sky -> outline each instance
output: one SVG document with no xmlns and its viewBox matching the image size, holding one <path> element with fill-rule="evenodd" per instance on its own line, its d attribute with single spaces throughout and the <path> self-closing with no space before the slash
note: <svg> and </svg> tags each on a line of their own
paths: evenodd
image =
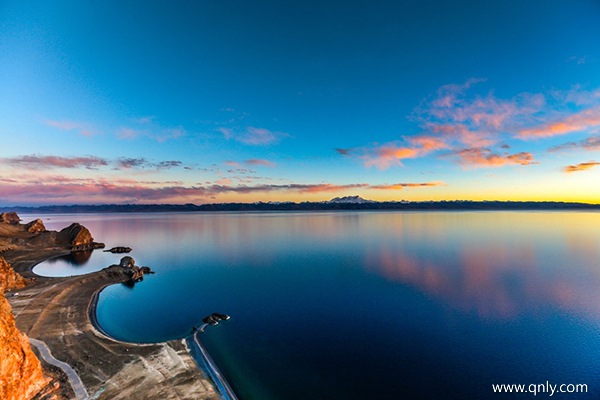
<svg viewBox="0 0 600 400">
<path fill-rule="evenodd" d="M 592 0 L 444 1 L 439 0 L 389 1 L 231 1 L 10 1 L 0 1 L 0 205 L 265 202 L 270 201 L 319 201 L 355 194 L 373 200 L 471 200 L 568 201 L 600 203 L 600 2 Z"/>
</svg>

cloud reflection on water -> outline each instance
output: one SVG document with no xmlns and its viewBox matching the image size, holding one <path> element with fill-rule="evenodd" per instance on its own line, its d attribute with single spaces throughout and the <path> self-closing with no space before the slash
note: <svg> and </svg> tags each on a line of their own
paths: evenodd
<svg viewBox="0 0 600 400">
<path fill-rule="evenodd" d="M 524 234 L 512 233 L 508 230 L 489 225 L 473 229 L 468 236 L 461 238 L 458 252 L 450 246 L 451 234 L 446 242 L 435 241 L 428 252 L 413 244 L 423 238 L 403 237 L 395 248 L 388 246 L 371 246 L 365 257 L 365 268 L 386 278 L 412 287 L 457 309 L 467 313 L 474 313 L 484 319 L 513 319 L 527 315 L 536 318 L 548 317 L 557 312 L 569 313 L 578 318 L 600 319 L 600 274 L 598 250 L 600 232 L 587 229 L 570 229 L 585 217 L 581 215 L 574 216 L 579 220 L 565 226 L 558 221 L 551 221 L 554 216 L 550 213 L 543 225 L 536 227 L 540 231 L 538 236 L 533 230 Z M 506 227 L 510 226 L 511 218 L 531 218 L 531 215 L 507 214 Z M 481 238 L 491 233 L 494 239 L 482 245 Z M 440 228 L 450 234 L 451 226 L 447 225 Z M 599 215 L 593 214 L 588 217 L 598 219 Z M 437 230 L 436 237 L 445 236 Z M 534 219 L 539 220 L 540 216 L 533 215 Z"/>
</svg>

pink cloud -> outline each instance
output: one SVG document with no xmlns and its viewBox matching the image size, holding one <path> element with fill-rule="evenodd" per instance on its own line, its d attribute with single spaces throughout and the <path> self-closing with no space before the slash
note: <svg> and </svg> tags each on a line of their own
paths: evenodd
<svg viewBox="0 0 600 400">
<path fill-rule="evenodd" d="M 20 166 L 31 169 L 64 168 L 78 168 L 83 167 L 89 169 L 94 169 L 99 167 L 108 165 L 108 161 L 102 158 L 93 156 L 81 157 L 40 156 L 36 155 L 26 155 L 22 156 L 2 159 L 3 163 L 15 166 Z"/>
<path fill-rule="evenodd" d="M 559 119 L 536 127 L 520 130 L 519 135 L 522 138 L 527 139 L 532 138 L 549 137 L 568 134 L 569 133 L 590 130 L 592 129 L 597 130 L 600 126 L 600 106 L 596 106 L 564 117 Z"/>
<path fill-rule="evenodd" d="M 445 183 L 440 181 L 433 181 L 435 182 L 411 183 L 398 183 L 386 185 L 374 185 L 368 186 L 372 189 L 385 190 L 401 190 L 405 188 L 419 188 L 426 187 L 445 186 Z"/>
<path fill-rule="evenodd" d="M 241 167 L 241 164 L 237 162 L 233 161 L 227 161 L 226 160 L 225 165 L 238 168 Z"/>
<path fill-rule="evenodd" d="M 543 110 L 546 104 L 545 96 L 541 94 L 522 93 L 508 100 L 495 97 L 492 93 L 484 96 L 467 97 L 467 89 L 483 80 L 473 79 L 462 85 L 446 85 L 439 89 L 436 97 L 431 100 L 423 102 L 415 111 L 416 119 L 424 131 L 424 135 L 442 135 L 441 140 L 450 143 L 459 143 L 473 147 L 489 146 L 497 142 L 501 134 L 511 133 L 520 125 L 533 122 L 535 115 Z"/>
<path fill-rule="evenodd" d="M 62 120 L 64 121 L 51 120 L 47 120 L 43 122 L 49 126 L 62 130 L 67 131 L 77 131 L 81 134 L 85 136 L 90 136 L 93 134 L 93 130 L 88 124 L 80 122 L 74 121 Z"/>
<path fill-rule="evenodd" d="M 578 142 L 571 142 L 565 143 L 561 145 L 555 146 L 549 149 L 550 152 L 555 152 L 564 150 L 575 149 L 584 149 L 590 151 L 596 151 L 600 150 L 600 136 L 595 136 L 584 139 Z"/>
<path fill-rule="evenodd" d="M 4 201 L 32 203 L 90 203 L 107 202 L 111 203 L 132 202 L 190 202 L 198 201 L 202 202 L 207 198 L 221 194 L 230 193 L 247 194 L 251 193 L 282 192 L 306 194 L 336 192 L 359 189 L 397 190 L 408 187 L 421 187 L 438 186 L 444 184 L 440 182 L 410 183 L 399 183 L 391 185 L 371 185 L 364 183 L 336 184 L 332 183 L 307 183 L 240 185 L 231 186 L 231 180 L 223 178 L 214 184 L 185 186 L 178 182 L 140 181 L 129 178 L 125 179 L 85 178 L 72 178 L 64 176 L 41 176 L 37 173 L 8 178 L 0 176 L 0 199 Z"/>
<path fill-rule="evenodd" d="M 401 164 L 403 159 L 423 157 L 441 150 L 450 150 L 451 154 L 458 155 L 462 164 L 480 166 L 528 165 L 534 163 L 533 156 L 529 151 L 512 154 L 497 152 L 489 148 L 503 142 L 507 136 L 520 139 L 541 138 L 580 132 L 592 132 L 600 130 L 600 89 L 588 91 L 575 87 L 567 92 L 552 91 L 545 94 L 520 93 L 509 99 L 497 98 L 492 91 L 484 96 L 469 96 L 468 90 L 483 79 L 471 79 L 463 84 L 454 84 L 442 86 L 433 97 L 425 100 L 415 110 L 413 117 L 422 130 L 417 136 L 404 136 L 405 145 L 393 143 L 371 148 L 335 149 L 340 155 L 362 158 L 365 166 L 385 169 Z M 577 143 L 572 142 L 550 150 L 560 150 L 566 148 L 581 147 L 591 150 L 599 148 L 600 144 L 594 137 Z"/>
<path fill-rule="evenodd" d="M 260 165 L 270 167 L 274 167 L 277 165 L 276 164 L 268 160 L 264 159 L 250 159 L 245 161 L 245 163 L 249 165 Z"/>
<path fill-rule="evenodd" d="M 144 134 L 144 131 L 132 129 L 130 128 L 121 128 L 118 133 L 117 137 L 120 139 L 135 139 Z"/>
<path fill-rule="evenodd" d="M 244 131 L 238 131 L 228 128 L 221 127 L 217 129 L 221 134 L 222 132 L 224 138 L 228 140 L 233 139 L 244 144 L 256 146 L 264 146 L 274 144 L 278 142 L 283 138 L 289 136 L 287 133 L 273 131 L 263 128 L 248 126 Z"/>
<path fill-rule="evenodd" d="M 154 123 L 154 117 L 145 117 L 136 121 L 139 125 L 143 126 L 143 129 L 136 129 L 128 127 L 122 127 L 117 131 L 117 139 L 130 140 L 145 137 L 155 140 L 160 143 L 164 142 L 171 139 L 177 139 L 186 135 L 186 130 L 182 127 L 164 127 Z"/>
<path fill-rule="evenodd" d="M 280 135 L 279 133 L 270 131 L 268 129 L 252 127 L 248 127 L 245 135 L 242 136 L 239 140 L 246 144 L 259 145 L 265 145 L 274 143 L 279 141 Z"/>
<path fill-rule="evenodd" d="M 507 154 L 509 153 L 499 154 L 493 153 L 490 149 L 482 148 L 469 148 L 457 151 L 454 154 L 458 156 L 461 164 L 479 167 L 497 167 L 507 165 L 527 165 L 534 164 L 535 162 L 532 154 L 528 152 L 522 152 L 514 154 Z"/>
</svg>

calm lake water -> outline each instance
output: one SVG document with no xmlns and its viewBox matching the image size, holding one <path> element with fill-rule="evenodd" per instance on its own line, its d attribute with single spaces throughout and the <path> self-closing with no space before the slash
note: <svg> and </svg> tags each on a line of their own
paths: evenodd
<svg viewBox="0 0 600 400">
<path fill-rule="evenodd" d="M 321 213 L 268 213 L 51 215 L 43 217 L 46 227 L 57 230 L 76 220 L 89 228 L 95 239 L 110 246 L 129 245 L 138 265 L 148 265 L 157 272 L 131 288 L 121 284 L 109 287 L 101 293 L 97 316 L 102 328 L 117 339 L 138 342 L 152 342 L 183 337 L 207 315 L 214 312 L 229 313 L 233 318 L 207 330 L 200 337 L 241 400 L 345 399 L 459 399 L 534 398 L 524 394 L 493 394 L 492 383 L 586 383 L 590 391 L 585 395 L 555 394 L 559 398 L 600 398 L 600 212 L 325 212 Z M 44 275 L 66 275 L 89 272 L 117 262 L 121 256 L 95 251 L 88 260 L 59 259 L 39 265 L 34 272 Z"/>
</svg>

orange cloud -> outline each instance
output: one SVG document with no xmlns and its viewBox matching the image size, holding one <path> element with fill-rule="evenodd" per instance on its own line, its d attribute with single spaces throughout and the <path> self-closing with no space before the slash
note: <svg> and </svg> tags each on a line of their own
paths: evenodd
<svg viewBox="0 0 600 400">
<path fill-rule="evenodd" d="M 408 158 L 414 158 L 419 156 L 421 152 L 421 148 L 398 147 L 392 144 L 388 144 L 375 149 L 369 154 L 362 156 L 364 160 L 364 165 L 368 167 L 374 166 L 380 169 L 386 169 L 394 165 L 402 165 L 401 160 Z"/>
<path fill-rule="evenodd" d="M 491 91 L 486 96 L 472 95 L 466 92 L 474 85 L 485 80 L 479 79 L 470 79 L 463 84 L 454 84 L 442 86 L 432 98 L 425 99 L 414 111 L 411 117 L 422 129 L 421 133 L 413 137 L 407 136 L 403 138 L 404 144 L 389 143 L 372 148 L 335 148 L 338 154 L 362 159 L 366 167 L 372 166 L 382 169 L 403 165 L 401 160 L 422 157 L 440 150 L 448 149 L 460 157 L 462 163 L 481 166 L 528 165 L 534 163 L 532 153 L 522 152 L 514 154 L 496 153 L 488 148 L 505 141 L 507 136 L 523 139 L 534 137 L 548 137 L 586 130 L 600 130 L 600 88 L 589 92 L 576 87 L 567 92 L 550 91 L 544 94 L 521 93 L 508 99 L 497 98 Z M 600 148 L 600 141 L 591 139 L 583 143 L 568 143 L 550 151 L 580 146 L 590 150 Z"/>
<path fill-rule="evenodd" d="M 482 148 L 468 148 L 455 152 L 454 154 L 458 155 L 461 163 L 471 165 L 485 167 L 495 167 L 514 164 L 521 165 L 529 165 L 535 163 L 532 153 L 526 152 L 522 152 L 514 154 L 499 154 L 493 153 L 490 149 Z"/>
<path fill-rule="evenodd" d="M 524 139 L 544 137 L 549 137 L 568 134 L 569 133 L 592 129 L 600 127 L 600 106 L 598 106 L 593 108 L 587 109 L 552 122 L 536 127 L 528 129 L 523 129 L 519 132 L 519 136 Z"/>
<path fill-rule="evenodd" d="M 576 165 L 570 165 L 564 168 L 564 171 L 568 173 L 587 170 L 600 165 L 600 162 L 591 161 L 589 162 L 580 163 Z"/>
<path fill-rule="evenodd" d="M 416 137 L 412 137 L 408 139 L 410 143 L 416 146 L 420 146 L 423 150 L 432 151 L 442 149 L 446 149 L 450 147 L 445 141 L 438 137 L 434 136 L 418 136 Z"/>
</svg>

